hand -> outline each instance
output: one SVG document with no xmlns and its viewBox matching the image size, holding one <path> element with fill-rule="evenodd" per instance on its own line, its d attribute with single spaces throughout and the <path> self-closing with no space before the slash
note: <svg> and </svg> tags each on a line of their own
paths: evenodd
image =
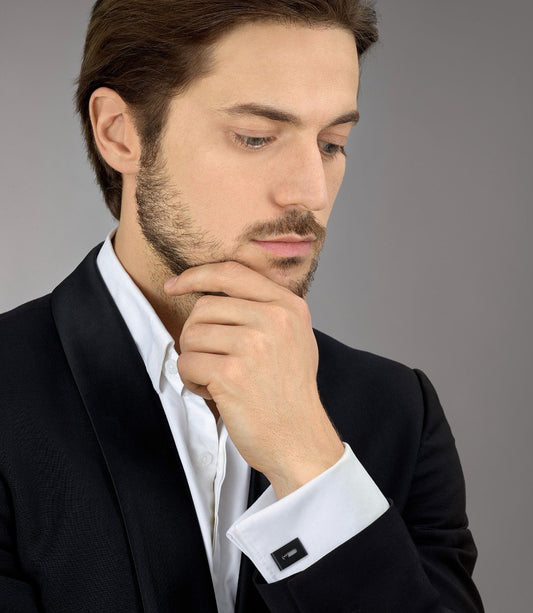
<svg viewBox="0 0 533 613">
<path fill-rule="evenodd" d="M 320 400 L 316 380 L 318 365 L 318 349 L 312 328 L 311 316 L 305 300 L 261 274 L 238 262 L 228 261 L 197 266 L 187 270 L 164 287 L 168 295 L 176 296 L 194 292 L 222 292 L 227 295 L 204 295 L 199 298 L 183 327 L 179 341 L 181 352 L 177 362 L 178 371 L 186 388 L 206 399 L 214 401 L 234 444 L 248 464 L 264 474 L 271 482 L 279 498 L 293 491 L 337 462 L 344 453 L 344 447 Z"/>
</svg>

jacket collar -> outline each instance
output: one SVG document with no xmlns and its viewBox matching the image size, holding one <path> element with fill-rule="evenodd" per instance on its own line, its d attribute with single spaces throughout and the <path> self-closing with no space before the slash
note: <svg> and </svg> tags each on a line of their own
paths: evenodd
<svg viewBox="0 0 533 613">
<path fill-rule="evenodd" d="M 145 296 L 121 264 L 113 248 L 112 239 L 116 228 L 108 234 L 96 259 L 97 267 L 110 293 L 136 344 L 154 388 L 160 393 L 163 365 L 175 345 L 174 340 Z M 182 389 L 183 384 L 180 379 Z"/>
</svg>

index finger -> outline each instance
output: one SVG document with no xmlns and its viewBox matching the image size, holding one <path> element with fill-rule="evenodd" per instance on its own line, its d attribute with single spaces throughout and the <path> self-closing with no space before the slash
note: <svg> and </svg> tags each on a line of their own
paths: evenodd
<svg viewBox="0 0 533 613">
<path fill-rule="evenodd" d="M 270 302 L 278 299 L 288 290 L 256 271 L 236 261 L 227 261 L 200 265 L 188 269 L 178 276 L 165 284 L 165 292 L 169 295 L 180 295 L 192 292 L 198 292 L 221 293 L 231 297 L 253 300 L 261 302 Z"/>
</svg>

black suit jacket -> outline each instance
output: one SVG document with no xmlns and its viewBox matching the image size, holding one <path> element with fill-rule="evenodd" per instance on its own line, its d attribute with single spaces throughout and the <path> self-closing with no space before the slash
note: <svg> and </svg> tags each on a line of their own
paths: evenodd
<svg viewBox="0 0 533 613">
<path fill-rule="evenodd" d="M 76 270 L 51 293 L 0 316 L 0 611 L 4 613 L 135 613 L 216 612 L 216 603 L 202 537 L 188 485 L 166 417 L 135 344 L 95 265 L 101 243 L 89 253 Z M 471 577 L 477 553 L 467 522 L 463 476 L 454 440 L 433 386 L 422 371 L 370 353 L 351 348 L 314 329 L 319 351 L 318 387 L 323 404 L 344 441 L 348 442 L 392 506 L 375 522 L 304 571 L 269 585 L 245 555 L 241 555 L 236 613 L 295 612 L 480 612 L 483 607 Z M 270 485 L 263 475 L 252 468 L 248 506 Z"/>
</svg>

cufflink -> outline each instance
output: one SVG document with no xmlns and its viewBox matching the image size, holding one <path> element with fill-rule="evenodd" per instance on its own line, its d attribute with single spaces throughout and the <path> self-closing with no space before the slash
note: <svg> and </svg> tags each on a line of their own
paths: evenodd
<svg viewBox="0 0 533 613">
<path fill-rule="evenodd" d="M 308 555 L 299 538 L 294 539 L 271 554 L 279 569 L 283 570 L 297 561 Z"/>
</svg>

